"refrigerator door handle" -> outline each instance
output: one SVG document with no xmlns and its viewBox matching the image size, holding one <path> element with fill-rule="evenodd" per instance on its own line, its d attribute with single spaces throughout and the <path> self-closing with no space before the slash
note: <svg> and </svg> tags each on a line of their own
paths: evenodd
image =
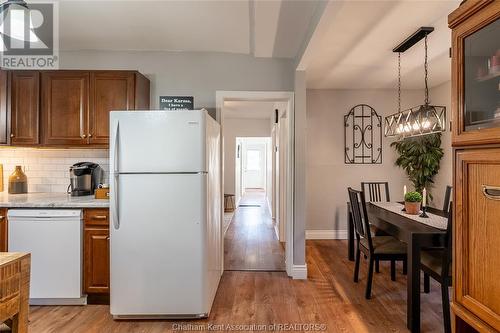
<svg viewBox="0 0 500 333">
<path fill-rule="evenodd" d="M 115 134 L 114 140 L 114 144 L 113 159 L 114 159 L 113 164 L 113 172 L 114 174 L 118 174 L 119 172 L 119 166 L 118 168 L 119 163 L 118 158 L 119 160 L 118 148 L 119 150 L 119 122 L 117 121 L 116 127 L 114 132 Z"/>
<path fill-rule="evenodd" d="M 113 166 L 113 188 L 114 186 L 113 205 L 112 203 L 113 210 L 112 214 L 113 218 L 113 224 L 115 229 L 119 229 L 120 225 L 119 218 L 119 190 L 118 186 L 119 182 L 119 170 L 118 166 L 119 161 L 118 160 L 119 156 L 118 152 L 119 146 L 119 122 L 117 122 L 115 130 L 113 158 L 114 159 Z"/>
<path fill-rule="evenodd" d="M 113 224 L 115 229 L 118 230 L 120 226 L 119 217 L 119 190 L 118 186 L 119 182 L 119 175 L 120 174 L 116 173 L 113 178 L 114 178 L 114 188 L 113 205 L 112 203 L 113 210 L 112 214 L 113 218 Z"/>
</svg>

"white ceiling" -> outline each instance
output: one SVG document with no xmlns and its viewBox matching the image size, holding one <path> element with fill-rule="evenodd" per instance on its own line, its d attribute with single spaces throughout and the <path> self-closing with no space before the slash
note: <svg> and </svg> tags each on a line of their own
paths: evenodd
<svg viewBox="0 0 500 333">
<path fill-rule="evenodd" d="M 226 118 L 265 119 L 271 119 L 274 113 L 276 102 L 266 101 L 225 101 L 224 104 L 223 116 Z"/>
<path fill-rule="evenodd" d="M 295 58 L 304 38 L 317 2 L 313 0 L 290 1 L 286 0 L 201 0 L 111 1 L 59 0 L 60 34 L 60 49 L 65 50 L 139 50 L 162 51 L 219 52 L 242 54 L 251 54 L 257 57 L 272 57 Z"/>
<path fill-rule="evenodd" d="M 395 88 L 397 83 L 397 54 L 391 52 L 393 48 L 422 26 L 432 26 L 436 29 L 428 37 L 429 52 L 429 80 L 431 87 L 447 81 L 451 79 L 451 65 L 449 57 L 449 48 L 451 44 L 451 32 L 447 26 L 447 15 L 458 7 L 460 0 L 409 1 L 405 0 L 393 1 L 354 1 L 330 1 L 303 56 L 299 65 L 299 69 L 306 69 L 307 77 L 307 87 L 313 89 L 386 89 Z M 424 55 L 423 40 L 402 54 L 402 81 L 403 89 L 422 89 L 424 85 L 423 63 Z"/>
</svg>

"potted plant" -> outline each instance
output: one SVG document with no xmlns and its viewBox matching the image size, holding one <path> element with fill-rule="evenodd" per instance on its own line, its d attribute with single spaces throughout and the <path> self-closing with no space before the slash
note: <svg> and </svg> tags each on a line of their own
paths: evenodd
<svg viewBox="0 0 500 333">
<path fill-rule="evenodd" d="M 420 211 L 421 202 L 422 200 L 422 196 L 419 192 L 413 191 L 414 192 L 410 192 L 406 193 L 405 198 L 405 210 L 407 214 L 414 215 L 418 215 Z"/>
<path fill-rule="evenodd" d="M 395 163 L 399 167 L 405 170 L 408 176 L 409 180 L 413 183 L 415 190 L 421 193 L 424 188 L 431 189 L 434 176 L 439 172 L 440 162 L 444 154 L 441 144 L 441 134 L 437 133 L 413 138 L 407 138 L 401 141 L 394 142 L 390 145 L 396 150 L 399 155 Z M 429 192 L 429 196 L 432 200 L 432 196 Z"/>
</svg>

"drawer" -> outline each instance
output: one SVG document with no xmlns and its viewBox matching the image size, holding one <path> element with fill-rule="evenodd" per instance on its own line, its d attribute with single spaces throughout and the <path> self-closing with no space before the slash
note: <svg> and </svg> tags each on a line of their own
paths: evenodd
<svg viewBox="0 0 500 333">
<path fill-rule="evenodd" d="M 105 208 L 97 208 L 93 209 L 85 209 L 84 212 L 84 219 L 85 227 L 90 226 L 96 226 L 109 227 L 109 209 Z"/>
<path fill-rule="evenodd" d="M 454 282 L 455 302 L 460 304 L 478 317 L 500 331 L 500 285 L 498 281 L 500 274 L 500 149 L 471 149 L 456 152 L 455 181 L 455 187 L 454 236 Z"/>
</svg>

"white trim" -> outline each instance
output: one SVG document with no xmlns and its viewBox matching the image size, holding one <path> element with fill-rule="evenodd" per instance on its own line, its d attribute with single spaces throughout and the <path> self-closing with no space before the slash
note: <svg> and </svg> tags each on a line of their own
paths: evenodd
<svg viewBox="0 0 500 333">
<path fill-rule="evenodd" d="M 306 239 L 312 240 L 329 239 L 333 239 L 342 240 L 347 239 L 347 230 L 306 230 Z"/>
<path fill-rule="evenodd" d="M 223 113 L 224 100 L 241 101 L 278 101 L 287 102 L 287 123 L 288 133 L 286 173 L 286 207 L 285 236 L 285 256 L 286 270 L 288 275 L 295 278 L 295 270 L 293 267 L 293 253 L 294 205 L 293 191 L 294 187 L 294 118 L 295 109 L 294 106 L 294 99 L 295 93 L 290 91 L 216 91 L 216 119 L 221 125 L 221 151 L 220 160 L 223 161 L 224 147 L 223 143 L 224 131 L 222 112 Z M 224 193 L 224 170 L 223 163 L 221 163 L 221 193 Z M 224 269 L 223 265 L 224 250 L 222 245 L 221 257 L 222 259 L 222 264 L 221 275 Z M 221 200 L 221 214 L 223 214 L 223 200 Z M 307 269 L 304 265 L 305 273 L 305 278 L 307 278 Z"/>
<path fill-rule="evenodd" d="M 292 272 L 291 276 L 294 280 L 295 279 L 307 280 L 307 264 L 303 264 L 305 265 L 293 265 L 292 268 Z"/>
</svg>

